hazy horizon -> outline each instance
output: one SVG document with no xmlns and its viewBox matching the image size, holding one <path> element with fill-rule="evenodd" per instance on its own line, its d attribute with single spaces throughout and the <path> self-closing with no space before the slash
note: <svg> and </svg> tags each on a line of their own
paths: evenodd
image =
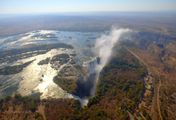
<svg viewBox="0 0 176 120">
<path fill-rule="evenodd" d="M 0 14 L 36 14 L 55 13 L 72 13 L 77 12 L 75 13 L 90 12 L 115 12 L 113 11 L 120 12 L 157 12 L 176 11 L 176 1 L 172 0 L 158 0 L 154 1 L 150 0 L 146 1 L 140 0 L 132 0 L 134 1 L 126 0 L 111 0 L 107 1 L 103 0 L 77 0 L 73 1 L 65 0 L 58 0 L 60 1 L 54 0 L 27 0 L 7 0 L 5 1 L 1 1 L 0 8 Z"/>
</svg>

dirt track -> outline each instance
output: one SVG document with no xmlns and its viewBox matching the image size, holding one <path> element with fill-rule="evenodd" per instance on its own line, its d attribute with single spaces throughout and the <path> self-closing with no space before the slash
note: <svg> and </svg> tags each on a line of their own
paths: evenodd
<svg viewBox="0 0 176 120">
<path fill-rule="evenodd" d="M 158 72 L 159 82 L 157 86 L 153 85 L 157 88 L 155 88 L 156 90 L 155 89 L 154 94 L 152 102 L 152 109 L 151 107 L 152 119 L 155 120 L 163 120 L 160 107 L 160 94 L 161 80 L 159 74 Z M 126 48 L 130 53 L 138 59 L 141 63 L 147 67 L 148 72 L 152 73 L 150 69 L 150 66 L 142 59 L 141 58 L 140 56 L 139 56 L 131 50 L 127 48 Z M 157 104 L 157 109 L 155 109 L 155 104 Z M 154 81 L 154 84 L 156 84 L 156 81 Z"/>
</svg>

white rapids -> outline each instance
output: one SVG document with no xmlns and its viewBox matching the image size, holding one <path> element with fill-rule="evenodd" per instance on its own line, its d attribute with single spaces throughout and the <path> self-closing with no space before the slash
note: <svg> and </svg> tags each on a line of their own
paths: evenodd
<svg viewBox="0 0 176 120">
<path fill-rule="evenodd" d="M 45 65 L 38 65 L 38 62 L 47 58 L 51 58 L 56 55 L 67 52 L 69 52 L 69 50 L 58 49 L 54 49 L 44 54 L 43 54 L 32 57 L 29 59 L 28 60 L 36 60 L 33 62 L 28 66 L 20 73 L 23 80 L 20 82 L 18 91 L 21 95 L 25 96 L 27 95 L 31 95 L 32 93 L 39 92 L 41 93 L 41 99 L 49 98 L 72 98 L 72 95 L 68 93 L 62 89 L 57 85 L 53 82 L 53 79 L 57 74 L 64 66 L 66 64 L 61 65 L 59 69 L 60 70 L 54 70 L 56 69 L 52 68 L 50 63 Z M 25 61 L 27 61 L 26 60 L 22 60 Z"/>
</svg>

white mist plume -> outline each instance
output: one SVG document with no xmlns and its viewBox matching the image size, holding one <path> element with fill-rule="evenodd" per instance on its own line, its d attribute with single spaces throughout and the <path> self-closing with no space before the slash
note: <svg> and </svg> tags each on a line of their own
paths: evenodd
<svg viewBox="0 0 176 120">
<path fill-rule="evenodd" d="M 101 37 L 96 40 L 95 48 L 97 56 L 100 58 L 100 65 L 98 66 L 98 70 L 101 71 L 101 70 L 108 62 L 111 56 L 112 52 L 112 50 L 115 44 L 117 44 L 117 43 L 120 39 L 120 38 L 122 35 L 131 31 L 130 29 L 120 29 L 112 28 L 111 32 L 109 34 L 105 34 L 101 36 Z"/>
<path fill-rule="evenodd" d="M 96 67 L 96 71 L 97 75 L 94 86 L 91 93 L 92 93 L 93 97 L 95 95 L 96 87 L 99 77 L 101 71 L 108 62 L 110 59 L 112 54 L 112 50 L 114 46 L 118 43 L 122 35 L 126 34 L 127 33 L 131 32 L 131 30 L 129 29 L 125 29 L 121 28 L 121 29 L 112 28 L 111 32 L 109 34 L 105 34 L 101 36 L 101 37 L 97 39 L 95 45 L 95 49 L 96 55 L 100 58 L 100 62 Z"/>
</svg>

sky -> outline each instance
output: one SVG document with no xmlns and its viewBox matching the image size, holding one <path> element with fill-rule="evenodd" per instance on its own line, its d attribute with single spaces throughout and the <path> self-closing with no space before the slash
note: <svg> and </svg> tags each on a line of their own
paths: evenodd
<svg viewBox="0 0 176 120">
<path fill-rule="evenodd" d="M 176 0 L 0 0 L 0 13 L 48 13 L 67 12 L 90 12 L 113 11 L 119 11 L 128 12 L 133 11 L 137 12 L 148 11 L 176 11 Z"/>
</svg>

